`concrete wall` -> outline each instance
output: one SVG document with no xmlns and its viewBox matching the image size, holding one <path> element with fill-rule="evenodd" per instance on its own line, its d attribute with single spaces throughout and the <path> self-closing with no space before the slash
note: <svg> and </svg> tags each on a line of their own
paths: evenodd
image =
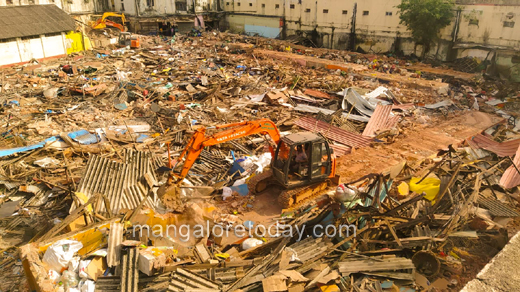
<svg viewBox="0 0 520 292">
<path fill-rule="evenodd" d="M 357 3 L 356 24 L 356 45 L 367 52 L 380 53 L 394 50 L 398 39 L 398 47 L 406 54 L 413 53 L 416 48 L 419 54 L 422 47 L 415 47 L 414 43 L 410 38 L 410 32 L 401 24 L 396 6 L 400 4 L 401 0 L 389 0 L 385 1 L 377 0 L 322 0 L 316 1 L 284 0 L 223 0 L 222 8 L 230 13 L 226 19 L 228 28 L 237 32 L 245 31 L 246 24 L 257 25 L 259 15 L 270 17 L 273 23 L 281 17 L 285 17 L 287 35 L 296 34 L 311 38 L 317 45 L 328 48 L 343 49 L 347 48 L 355 4 Z M 430 50 L 430 55 L 442 59 L 461 57 L 472 54 L 464 49 L 451 50 L 452 40 L 457 44 L 466 44 L 491 45 L 514 50 L 520 50 L 520 2 L 511 0 L 459 0 L 456 7 L 462 9 L 459 13 L 455 10 L 452 24 L 441 31 L 441 41 Z M 261 22 L 270 22 L 265 19 Z"/>
<path fill-rule="evenodd" d="M 65 38 L 63 34 L 55 34 L 57 35 L 52 35 L 27 38 L 20 38 L 4 40 L 4 42 L 0 43 L 0 66 L 22 63 L 31 61 L 33 59 L 42 59 L 55 57 L 65 55 L 66 51 Z"/>
<path fill-rule="evenodd" d="M 279 18 L 267 17 L 262 17 L 243 15 L 229 15 L 229 22 L 232 26 L 228 28 L 234 31 L 241 32 L 245 32 L 249 34 L 257 34 L 266 37 L 276 38 L 281 32 L 281 30 Z"/>
</svg>

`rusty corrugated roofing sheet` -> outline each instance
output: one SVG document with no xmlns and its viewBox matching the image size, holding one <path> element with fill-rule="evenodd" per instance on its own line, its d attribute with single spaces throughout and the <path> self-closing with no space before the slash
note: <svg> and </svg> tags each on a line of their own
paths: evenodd
<svg viewBox="0 0 520 292">
<path fill-rule="evenodd" d="M 369 146 L 373 139 L 357 134 L 353 133 L 331 125 L 325 122 L 317 120 L 311 117 L 302 117 L 294 123 L 304 129 L 309 131 L 318 132 L 324 136 L 329 139 L 351 147 L 356 147 L 356 148 Z"/>
<path fill-rule="evenodd" d="M 391 112 L 394 105 L 384 105 L 378 104 L 365 129 L 362 136 L 374 137 L 377 130 L 382 130 L 394 127 L 397 123 L 400 117 L 396 116 L 390 117 Z"/>
<path fill-rule="evenodd" d="M 500 180 L 500 185 L 505 188 L 512 188 L 517 186 L 520 185 L 520 175 L 517 170 L 516 168 L 520 168 L 520 147 L 518 147 L 515 158 L 514 159 L 514 164 L 517 166 L 512 165 L 505 171 Z"/>
<path fill-rule="evenodd" d="M 336 156 L 337 157 L 338 157 L 352 153 L 351 152 L 351 147 L 346 146 L 344 145 L 336 144 L 333 144 L 329 145 L 333 150 Z"/>
<path fill-rule="evenodd" d="M 474 148 L 481 148 L 492 152 L 502 157 L 507 156 L 514 156 L 517 150 L 520 145 L 520 139 L 518 139 L 502 142 L 498 142 L 491 139 L 481 134 L 478 134 L 466 140 L 469 145 Z"/>
</svg>

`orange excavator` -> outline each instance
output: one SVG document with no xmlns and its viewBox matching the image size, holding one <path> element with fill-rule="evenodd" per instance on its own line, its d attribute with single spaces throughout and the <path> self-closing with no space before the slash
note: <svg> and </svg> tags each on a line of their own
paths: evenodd
<svg viewBox="0 0 520 292">
<path fill-rule="evenodd" d="M 264 190 L 271 184 L 278 184 L 284 189 L 280 195 L 279 202 L 283 208 L 291 208 L 296 207 L 308 200 L 315 197 L 328 187 L 331 182 L 338 184 L 339 178 L 336 174 L 336 158 L 328 143 L 322 136 L 309 132 L 303 132 L 281 136 L 275 124 L 266 118 L 260 120 L 235 123 L 197 129 L 189 141 L 186 147 L 177 160 L 176 165 L 185 160 L 178 173 L 172 172 L 166 189 L 163 195 L 178 193 L 177 189 L 201 153 L 204 148 L 255 134 L 268 135 L 273 143 L 268 145 L 272 156 L 270 169 L 254 176 L 248 182 L 249 189 L 254 193 L 258 193 Z M 206 129 L 227 129 L 207 137 Z"/>
<path fill-rule="evenodd" d="M 124 25 L 126 20 L 124 14 L 118 14 L 111 12 L 105 12 L 102 16 L 102 17 L 92 24 L 92 28 L 95 29 L 103 29 L 107 27 L 107 26 L 111 26 L 117 28 L 122 32 L 123 32 L 127 31 Z M 117 17 L 121 18 L 122 24 L 106 19 L 109 17 Z"/>
</svg>

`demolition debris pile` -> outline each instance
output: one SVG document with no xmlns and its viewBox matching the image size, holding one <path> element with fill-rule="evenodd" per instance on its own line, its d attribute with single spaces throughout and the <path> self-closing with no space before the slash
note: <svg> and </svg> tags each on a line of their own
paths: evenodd
<svg viewBox="0 0 520 292">
<path fill-rule="evenodd" d="M 466 76 L 450 70 L 427 79 L 404 68 L 412 65 L 400 62 L 380 71 L 373 61 L 349 63 L 350 57 L 339 57 L 332 52 L 317 54 L 283 44 L 281 53 L 279 41 L 212 33 L 199 37 L 179 37 L 174 45 L 158 37 L 141 37 L 142 49 L 106 48 L 45 63 L 3 69 L 1 75 L 2 124 L 0 181 L 2 191 L 0 210 L 2 291 L 257 291 L 404 291 L 460 289 L 481 267 L 505 245 L 518 210 L 520 175 L 520 139 L 512 110 L 515 104 L 516 91 L 508 87 L 507 92 L 477 86 Z M 280 134 L 282 143 L 305 143 L 304 136 L 326 142 L 308 169 L 277 166 L 272 161 L 282 152 L 268 136 L 243 134 L 235 130 L 258 121 L 273 121 L 265 130 Z M 336 175 L 315 197 L 301 193 L 305 199 L 283 207 L 278 203 L 281 187 L 269 186 L 258 192 L 260 178 L 278 175 L 272 166 L 283 168 L 287 178 L 303 181 L 333 167 Z M 185 178 L 181 175 L 185 149 L 198 154 Z M 180 236 L 182 228 L 206 227 L 198 236 Z M 197 143 L 195 132 L 214 137 L 218 143 Z M 416 150 L 413 145 L 429 139 L 438 142 Z M 275 224 L 274 234 L 251 232 Z M 351 226 L 351 234 L 328 232 L 343 226 Z M 398 144 L 403 151 L 391 154 L 396 163 L 385 162 Z M 477 117 L 479 126 L 471 127 L 463 122 Z M 224 236 L 208 231 L 217 227 L 231 235 Z M 443 74 L 450 74 L 454 85 L 442 82 Z M 439 126 L 455 122 L 450 134 Z M 298 153 L 316 154 L 318 150 L 301 148 Z M 237 236 L 239 228 L 250 236 Z M 183 179 L 178 185 L 171 183 L 178 177 Z M 432 72 L 437 69 L 414 64 Z M 352 169 L 356 163 L 367 167 Z M 503 116 L 483 114 L 479 110 Z"/>
</svg>

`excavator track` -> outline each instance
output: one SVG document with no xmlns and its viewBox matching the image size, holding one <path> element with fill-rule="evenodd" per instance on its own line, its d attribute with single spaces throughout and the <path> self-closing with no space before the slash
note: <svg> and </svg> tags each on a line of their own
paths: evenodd
<svg viewBox="0 0 520 292">
<path fill-rule="evenodd" d="M 312 185 L 298 188 L 290 190 L 283 190 L 278 199 L 281 206 L 286 209 L 291 208 L 295 208 L 299 207 L 303 205 L 307 202 L 315 198 L 322 194 L 327 188 L 329 184 L 328 181 L 317 183 Z"/>
<path fill-rule="evenodd" d="M 252 177 L 247 183 L 249 189 L 252 194 L 255 194 L 260 193 L 266 189 L 270 185 L 269 182 L 269 178 L 272 178 L 273 173 L 271 168 L 267 169 L 263 172 Z"/>
</svg>

